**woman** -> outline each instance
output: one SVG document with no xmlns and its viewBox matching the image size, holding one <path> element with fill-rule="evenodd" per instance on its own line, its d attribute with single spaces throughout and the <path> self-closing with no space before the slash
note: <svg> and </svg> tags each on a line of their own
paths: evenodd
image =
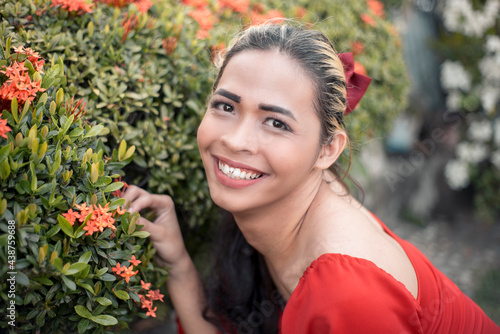
<svg viewBox="0 0 500 334">
<path fill-rule="evenodd" d="M 197 272 L 184 246 L 172 199 L 167 196 L 152 195 L 136 187 L 129 188 L 124 197 L 131 202 L 129 210 L 153 209 L 158 216 L 153 223 L 141 218 L 144 229 L 150 232 L 160 260 L 170 269 L 167 287 L 185 333 L 302 333 L 500 333 L 500 329 L 469 299 L 413 246 L 397 237 L 361 205 L 348 195 L 347 189 L 333 166 L 348 143 L 348 137 L 344 128 L 343 114 L 357 102 L 347 98 L 348 86 L 343 64 L 326 37 L 317 31 L 284 25 L 265 25 L 246 29 L 225 54 L 206 113 L 198 131 L 198 143 L 213 201 L 231 214 L 223 229 L 213 281 L 205 294 Z M 348 77 L 366 88 L 368 81 L 349 72 Z"/>
</svg>

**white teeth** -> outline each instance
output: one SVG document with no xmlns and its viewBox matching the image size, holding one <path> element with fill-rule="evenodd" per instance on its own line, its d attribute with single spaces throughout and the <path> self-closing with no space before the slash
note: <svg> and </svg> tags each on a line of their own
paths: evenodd
<svg viewBox="0 0 500 334">
<path fill-rule="evenodd" d="M 238 178 L 239 178 L 241 174 L 241 170 L 237 168 L 233 170 L 233 177 Z"/>
<path fill-rule="evenodd" d="M 219 161 L 218 166 L 221 171 L 227 176 L 231 178 L 236 179 L 248 180 L 255 179 L 261 176 L 260 174 L 257 174 L 244 171 L 238 168 L 231 167 L 226 164 Z"/>
</svg>

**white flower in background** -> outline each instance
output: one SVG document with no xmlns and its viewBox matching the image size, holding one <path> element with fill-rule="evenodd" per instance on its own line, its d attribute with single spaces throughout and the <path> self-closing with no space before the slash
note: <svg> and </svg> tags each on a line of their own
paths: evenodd
<svg viewBox="0 0 500 334">
<path fill-rule="evenodd" d="M 451 160 L 446 164 L 444 173 L 448 184 L 452 190 L 458 190 L 467 186 L 470 180 L 469 175 L 469 169 L 467 163 L 463 161 L 459 160 Z"/>
<path fill-rule="evenodd" d="M 479 62 L 479 69 L 484 80 L 490 82 L 494 82 L 498 85 L 497 89 L 500 89 L 500 57 L 492 56 L 484 56 Z"/>
<path fill-rule="evenodd" d="M 452 110 L 456 110 L 460 109 L 461 105 L 462 95 L 459 91 L 455 90 L 452 91 L 448 93 L 446 100 L 446 105 L 448 109 Z"/>
<path fill-rule="evenodd" d="M 486 38 L 485 49 L 487 52 L 496 54 L 500 54 L 500 37 L 496 35 L 488 35 Z"/>
<path fill-rule="evenodd" d="M 496 168 L 500 170 L 500 150 L 498 150 L 492 153 L 491 159 L 492 163 L 496 166 Z"/>
<path fill-rule="evenodd" d="M 500 0 L 487 0 L 482 10 L 474 11 L 471 4 L 470 0 L 447 0 L 444 9 L 443 18 L 445 27 L 451 31 L 462 33 L 472 37 L 481 37 L 487 29 L 494 25 L 500 8 Z"/>
<path fill-rule="evenodd" d="M 470 124 L 468 128 L 468 138 L 474 141 L 483 142 L 489 141 L 492 137 L 493 131 L 492 126 L 490 123 L 490 121 L 485 119 L 480 121 L 475 121 Z"/>
<path fill-rule="evenodd" d="M 460 89 L 466 92 L 470 90 L 471 84 L 471 77 L 469 73 L 465 69 L 460 62 L 456 62 L 447 60 L 442 64 L 441 71 L 441 84 L 443 88 L 447 90 Z"/>
<path fill-rule="evenodd" d="M 470 163 L 475 164 L 479 163 L 487 157 L 489 152 L 487 146 L 481 143 L 462 142 L 457 145 L 456 150 L 457 155 L 462 161 Z"/>
<path fill-rule="evenodd" d="M 496 146 L 500 148 L 500 118 L 496 118 L 498 119 L 495 119 L 493 127 L 495 129 L 494 142 Z"/>
<path fill-rule="evenodd" d="M 481 102 L 481 104 L 488 114 L 490 115 L 495 111 L 495 107 L 496 107 L 500 99 L 500 87 L 494 87 L 487 85 L 483 85 L 480 89 L 479 93 Z"/>
</svg>

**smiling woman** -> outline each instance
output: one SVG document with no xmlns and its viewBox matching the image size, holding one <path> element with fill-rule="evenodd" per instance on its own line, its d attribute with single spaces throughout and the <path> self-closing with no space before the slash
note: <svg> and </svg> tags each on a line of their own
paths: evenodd
<svg viewBox="0 0 500 334">
<path fill-rule="evenodd" d="M 136 187 L 129 187 L 124 197 L 131 202 L 130 211 L 152 208 L 158 215 L 154 223 L 141 218 L 141 222 L 150 233 L 161 261 L 171 268 L 167 287 L 185 333 L 295 333 L 299 334 L 344 333 L 500 333 L 500 329 L 469 299 L 413 246 L 395 235 L 381 222 L 352 197 L 335 167 L 338 158 L 349 142 L 342 117 L 354 107 L 369 83 L 369 78 L 353 73 L 348 57 L 338 55 L 326 37 L 318 31 L 284 24 L 249 27 L 235 41 L 223 57 L 207 110 L 198 130 L 198 144 L 213 201 L 228 212 L 229 219 L 221 224 L 213 278 L 204 291 L 196 270 L 184 246 L 171 197 L 152 195 Z"/>
</svg>

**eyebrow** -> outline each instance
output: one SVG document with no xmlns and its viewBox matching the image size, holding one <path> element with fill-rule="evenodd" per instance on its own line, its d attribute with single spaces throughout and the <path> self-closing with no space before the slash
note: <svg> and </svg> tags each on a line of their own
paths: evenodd
<svg viewBox="0 0 500 334">
<path fill-rule="evenodd" d="M 293 119 L 294 120 L 296 120 L 292 112 L 287 109 L 277 106 L 273 105 L 261 104 L 259 104 L 259 109 L 266 111 L 279 113 L 287 116 Z"/>
<path fill-rule="evenodd" d="M 239 103 L 241 102 L 241 97 L 237 95 L 227 91 L 223 89 L 219 89 L 213 94 L 218 94 L 223 96 L 234 101 L 234 102 Z"/>
<path fill-rule="evenodd" d="M 278 106 L 265 104 L 260 104 L 258 105 L 259 109 L 260 109 L 265 111 L 279 113 L 289 117 L 293 119 L 294 120 L 296 120 L 292 112 L 287 109 Z M 217 94 L 225 97 L 237 103 L 241 103 L 241 97 L 222 88 L 217 90 L 214 94 Z"/>
</svg>

